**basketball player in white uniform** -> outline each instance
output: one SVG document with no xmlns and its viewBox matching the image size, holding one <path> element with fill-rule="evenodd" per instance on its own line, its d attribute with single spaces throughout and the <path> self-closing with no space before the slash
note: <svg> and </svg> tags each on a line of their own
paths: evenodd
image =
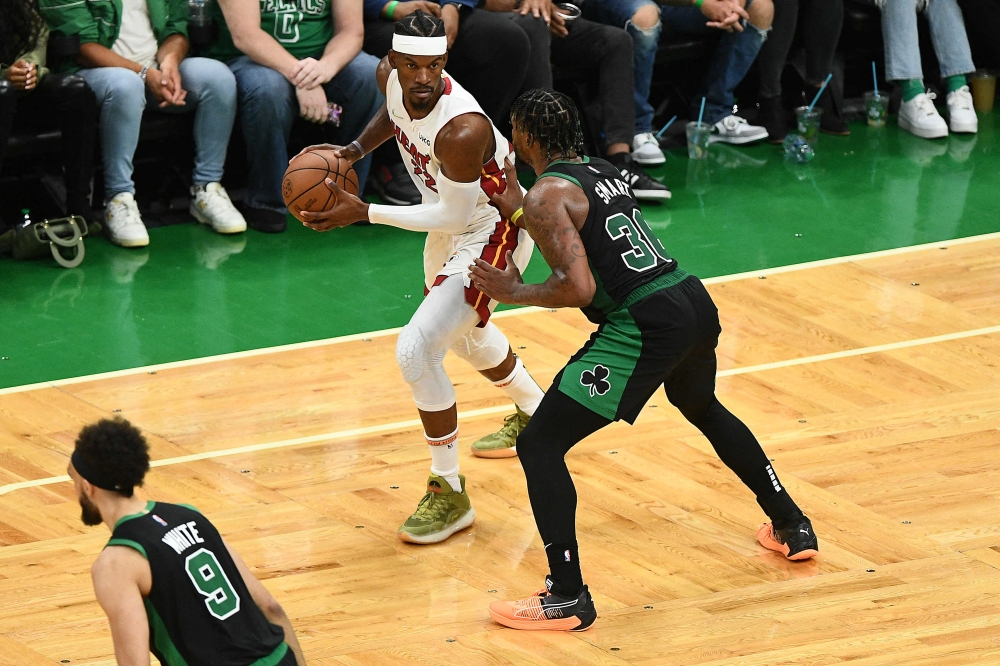
<svg viewBox="0 0 1000 666">
<path fill-rule="evenodd" d="M 346 147 L 316 146 L 336 149 L 341 157 L 354 162 L 393 136 L 424 202 L 412 207 L 369 205 L 339 188 L 328 178 L 326 184 L 336 194 L 333 208 L 321 213 L 303 213 L 306 226 L 322 232 L 362 220 L 427 233 L 424 256 L 426 298 L 398 338 L 397 361 L 418 408 L 433 461 L 427 490 L 416 511 L 399 529 L 400 539 L 415 543 L 436 543 L 471 525 L 476 515 L 466 493 L 465 478 L 459 474 L 456 393 L 441 364 L 450 348 L 511 397 L 518 409 L 499 432 L 474 443 L 473 452 L 484 457 L 516 456 L 515 438 L 544 396 L 498 328 L 488 320 L 497 303 L 472 286 L 467 268 L 477 257 L 503 270 L 511 261 L 523 272 L 534 248 L 528 233 L 503 218 L 489 200 L 492 194 L 520 184 L 506 182 L 504 160 L 513 154 L 509 143 L 493 126 L 473 97 L 444 71 L 448 49 L 442 20 L 418 11 L 396 23 L 392 50 L 379 66 L 377 77 L 388 102 L 354 143 Z"/>
</svg>

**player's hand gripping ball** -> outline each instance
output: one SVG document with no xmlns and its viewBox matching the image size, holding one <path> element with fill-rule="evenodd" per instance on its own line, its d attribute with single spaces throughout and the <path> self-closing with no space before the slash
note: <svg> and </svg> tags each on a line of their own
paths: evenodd
<svg viewBox="0 0 1000 666">
<path fill-rule="evenodd" d="M 324 181 L 328 178 L 345 191 L 356 196 L 359 192 L 359 184 L 357 175 L 347 160 L 337 156 L 332 149 L 319 149 L 301 153 L 292 159 L 283 177 L 282 188 L 283 199 L 290 212 L 301 222 L 306 221 L 301 217 L 301 212 L 323 212 L 331 209 L 336 203 L 335 194 L 326 185 Z"/>
</svg>

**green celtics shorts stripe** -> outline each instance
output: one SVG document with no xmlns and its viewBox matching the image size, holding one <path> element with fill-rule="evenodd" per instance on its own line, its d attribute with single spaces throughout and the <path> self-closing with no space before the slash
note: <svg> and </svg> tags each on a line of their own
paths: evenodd
<svg viewBox="0 0 1000 666">
<path fill-rule="evenodd" d="M 615 420 L 625 390 L 639 360 L 643 348 L 640 328 L 626 308 L 611 313 L 581 352 L 564 368 L 558 388 L 562 393 L 609 420 Z"/>
</svg>

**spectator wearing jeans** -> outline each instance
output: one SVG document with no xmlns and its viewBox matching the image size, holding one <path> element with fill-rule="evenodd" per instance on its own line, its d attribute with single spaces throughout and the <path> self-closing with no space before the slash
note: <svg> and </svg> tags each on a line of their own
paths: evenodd
<svg viewBox="0 0 1000 666">
<path fill-rule="evenodd" d="M 37 121 L 48 122 L 54 114 L 62 133 L 64 177 L 66 189 L 66 212 L 70 215 L 79 215 L 90 221 L 92 217 L 90 197 L 96 112 L 95 97 L 82 78 L 74 75 L 52 73 L 45 67 L 48 32 L 33 0 L 0 0 L 0 166 L 11 130 L 15 123 L 37 128 Z"/>
<path fill-rule="evenodd" d="M 235 84 L 232 74 L 221 64 L 207 58 L 187 58 L 187 5 L 185 0 L 106 0 L 102 2 L 80 2 L 76 0 L 41 0 L 42 13 L 51 30 L 80 37 L 79 74 L 95 93 L 99 110 L 99 125 L 107 203 L 105 209 L 105 231 L 112 242 L 124 247 L 148 246 L 149 238 L 136 204 L 132 160 L 138 141 L 141 119 L 147 104 L 156 112 L 195 114 L 194 133 L 196 152 L 192 180 L 190 213 L 200 222 L 223 234 L 244 232 L 247 223 L 233 205 L 220 183 L 229 139 L 236 111 Z"/>
<path fill-rule="evenodd" d="M 782 102 L 781 77 L 796 30 L 799 25 L 805 52 L 806 83 L 812 90 L 808 96 L 811 100 L 833 68 L 833 61 L 843 22 L 843 0 L 774 0 L 775 12 L 772 30 L 758 57 L 759 89 L 761 113 L 760 122 L 768 130 L 768 142 L 779 144 L 785 139 L 788 129 L 787 114 Z M 849 129 L 843 120 L 833 94 L 832 85 L 826 88 L 816 104 L 821 109 L 820 128 L 825 133 L 843 136 L 850 134 Z"/>
<path fill-rule="evenodd" d="M 245 211 L 251 228 L 274 234 L 286 230 L 286 212 L 281 191 L 282 178 L 288 164 L 287 144 L 296 115 L 323 126 L 327 141 L 346 145 L 356 138 L 385 101 L 375 81 L 378 59 L 361 51 L 364 33 L 361 0 L 291 0 L 283 3 L 270 0 L 220 0 L 214 11 L 220 26 L 220 36 L 208 54 L 226 62 L 236 77 L 242 128 L 246 142 L 249 171 Z M 370 165 L 370 157 L 353 164 L 363 188 Z"/>
<path fill-rule="evenodd" d="M 475 97 L 486 114 L 505 135 L 510 135 L 509 114 L 510 106 L 522 88 L 530 54 L 530 43 L 523 30 L 500 15 L 478 8 L 476 0 L 405 1 L 389 0 L 364 0 L 365 26 L 364 51 L 380 58 L 385 57 L 391 47 L 394 22 L 418 10 L 439 17 L 444 21 L 449 44 L 448 73 Z M 376 150 L 376 159 L 383 163 L 377 170 L 371 181 L 382 197 L 395 204 L 420 204 L 421 198 L 395 148 L 388 142 Z"/>
<path fill-rule="evenodd" d="M 664 30 L 687 34 L 711 34 L 721 30 L 724 34 L 716 47 L 703 83 L 703 90 L 693 102 L 692 112 L 696 118 L 703 95 L 706 100 L 702 121 L 714 126 L 709 142 L 723 142 L 733 144 L 743 144 L 767 138 L 767 129 L 750 125 L 743 118 L 733 114 L 734 90 L 747 74 L 762 46 L 773 21 L 774 7 L 771 0 L 706 0 L 694 7 L 689 0 L 667 0 L 660 9 Z"/>
<path fill-rule="evenodd" d="M 523 0 L 515 7 L 515 0 L 486 0 L 485 9 L 501 13 L 522 27 L 529 39 L 531 64 L 526 79 L 533 87 L 550 88 L 552 79 L 551 68 L 543 54 L 550 54 L 551 63 L 582 76 L 591 77 L 596 74 L 601 111 L 604 154 L 606 159 L 619 169 L 637 197 L 644 200 L 661 201 L 671 198 L 670 189 L 645 173 L 634 161 L 631 153 L 635 124 L 635 115 L 632 40 L 624 29 L 580 18 L 566 22 L 552 0 Z"/>
<path fill-rule="evenodd" d="M 885 50 L 886 79 L 901 84 L 903 101 L 897 118 L 900 127 L 921 138 L 947 137 L 949 128 L 956 133 L 975 133 L 978 129 L 978 120 L 974 111 L 966 76 L 975 69 L 961 11 L 956 0 L 876 0 L 882 11 L 882 27 Z M 947 91 L 946 99 L 950 122 L 946 123 L 934 106 L 935 93 L 925 92 L 918 39 L 917 14 L 923 10 L 929 23 L 933 46 L 939 62 L 942 81 Z"/>
</svg>

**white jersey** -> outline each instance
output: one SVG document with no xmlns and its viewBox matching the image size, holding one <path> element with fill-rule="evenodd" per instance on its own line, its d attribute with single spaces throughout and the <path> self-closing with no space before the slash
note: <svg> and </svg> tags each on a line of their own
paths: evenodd
<svg viewBox="0 0 1000 666">
<path fill-rule="evenodd" d="M 493 158 L 483 165 L 478 202 L 466 231 L 455 235 L 438 232 L 429 232 L 424 250 L 425 288 L 429 289 L 451 275 L 466 274 L 473 258 L 480 258 L 502 269 L 506 267 L 506 251 L 513 251 L 515 264 L 523 271 L 530 258 L 534 244 L 527 232 L 502 219 L 498 210 L 490 203 L 490 195 L 506 187 L 504 160 L 509 156 L 513 159 L 512 145 L 491 123 L 495 142 Z M 399 149 L 412 180 L 420 191 L 423 204 L 434 204 L 440 200 L 436 186 L 441 166 L 434 149 L 438 132 L 455 117 L 470 113 L 476 113 L 488 118 L 474 98 L 444 71 L 442 75 L 445 90 L 427 117 L 415 120 L 411 119 L 403 101 L 403 93 L 395 68 L 389 75 L 386 86 L 387 109 Z M 479 312 L 484 324 L 496 305 L 470 285 L 467 274 L 465 278 L 468 303 Z"/>
</svg>

